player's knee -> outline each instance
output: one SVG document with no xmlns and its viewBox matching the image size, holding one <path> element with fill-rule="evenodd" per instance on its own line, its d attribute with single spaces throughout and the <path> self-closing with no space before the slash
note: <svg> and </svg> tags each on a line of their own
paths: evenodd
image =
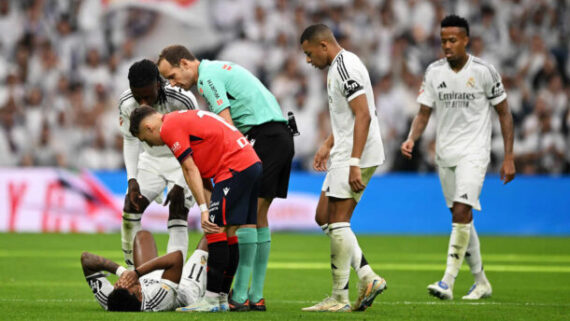
<svg viewBox="0 0 570 321">
<path fill-rule="evenodd" d="M 139 214 L 143 213 L 146 208 L 149 204 L 149 201 L 144 198 L 145 197 L 139 198 L 136 202 L 135 200 L 136 205 L 132 202 L 131 202 L 129 197 L 127 195 L 124 202 L 123 211 L 127 213 L 135 213 Z"/>
<path fill-rule="evenodd" d="M 152 235 L 149 231 L 145 230 L 141 230 L 137 232 L 135 236 L 135 241 L 140 241 L 147 238 L 152 237 Z"/>
<path fill-rule="evenodd" d="M 176 184 L 172 189 L 169 194 L 170 199 L 169 210 L 169 220 L 176 219 L 187 220 L 188 210 L 185 206 L 185 200 L 184 189 Z"/>
<path fill-rule="evenodd" d="M 452 222 L 455 223 L 467 224 L 471 222 L 472 220 L 472 213 L 471 206 L 463 204 L 456 203 L 453 207 L 452 212 Z"/>
</svg>

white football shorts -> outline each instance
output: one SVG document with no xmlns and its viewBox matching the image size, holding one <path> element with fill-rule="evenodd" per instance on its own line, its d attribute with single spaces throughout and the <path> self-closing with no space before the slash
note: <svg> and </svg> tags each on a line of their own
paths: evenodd
<svg viewBox="0 0 570 321">
<path fill-rule="evenodd" d="M 454 202 L 466 204 L 477 210 L 481 211 L 481 207 L 479 199 L 488 165 L 488 161 L 472 160 L 464 157 L 455 167 L 442 167 L 438 166 L 438 172 L 446 204 L 451 209 Z"/>
<path fill-rule="evenodd" d="M 163 201 L 163 194 L 166 186 L 168 193 L 175 184 L 181 185 L 184 189 L 185 197 L 185 205 L 189 210 L 195 203 L 195 202 L 190 190 L 186 183 L 178 160 L 174 157 L 155 157 L 143 152 L 139 157 L 137 179 L 140 188 L 141 194 L 151 202 L 154 201 L 162 205 Z"/>
<path fill-rule="evenodd" d="M 341 167 L 329 169 L 326 176 L 321 190 L 329 197 L 344 199 L 354 198 L 357 203 L 361 198 L 364 190 L 357 193 L 353 192 L 349 183 L 349 166 Z M 368 184 L 377 167 L 378 166 L 372 166 L 374 167 L 361 168 L 361 174 L 364 185 Z"/>
</svg>

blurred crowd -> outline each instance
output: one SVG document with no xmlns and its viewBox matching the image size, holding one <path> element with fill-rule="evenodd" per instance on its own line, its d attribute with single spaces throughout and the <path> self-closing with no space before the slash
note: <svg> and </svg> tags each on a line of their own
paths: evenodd
<svg viewBox="0 0 570 321">
<path fill-rule="evenodd" d="M 320 21 L 332 28 L 342 46 L 360 56 L 371 74 L 387 161 L 380 171 L 434 171 L 435 117 L 431 120 L 411 162 L 400 157 L 399 147 L 407 135 L 411 121 L 419 107 L 415 100 L 426 66 L 440 57 L 439 23 L 446 14 L 455 13 L 468 19 L 471 27 L 470 52 L 494 65 L 501 74 L 515 122 L 515 150 L 518 173 L 570 173 L 570 58 L 570 1 L 564 0 L 305 0 L 206 0 L 212 26 L 222 41 L 213 49 L 194 53 L 200 58 L 227 60 L 241 64 L 261 79 L 279 100 L 284 112 L 294 111 L 301 136 L 296 137 L 295 168 L 310 171 L 313 154 L 330 131 L 325 84 L 326 74 L 307 65 L 299 44 L 299 36 L 306 26 Z M 154 11 L 139 9 L 124 9 L 121 14 L 93 14 L 102 8 L 101 0 L 65 1 L 34 0 L 18 1 L 0 0 L 0 166 L 58 166 L 71 168 L 116 169 L 123 167 L 122 138 L 118 130 L 117 100 L 121 92 L 128 88 L 127 71 L 131 63 L 141 58 L 133 49 L 156 24 L 157 19 L 169 19 Z M 497 171 L 503 156 L 503 143 L 498 121 L 495 116 L 490 171 Z"/>
</svg>

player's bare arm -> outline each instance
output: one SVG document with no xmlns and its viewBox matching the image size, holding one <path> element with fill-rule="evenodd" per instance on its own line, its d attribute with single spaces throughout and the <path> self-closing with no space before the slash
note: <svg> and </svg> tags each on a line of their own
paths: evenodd
<svg viewBox="0 0 570 321">
<path fill-rule="evenodd" d="M 83 252 L 81 256 L 81 262 L 83 271 L 85 276 L 88 276 L 101 271 L 106 271 L 111 273 L 115 273 L 119 265 L 112 261 L 101 256 L 91 253 L 87 252 Z"/>
<path fill-rule="evenodd" d="M 228 108 L 230 107 L 226 108 L 219 113 L 217 114 L 220 116 L 227 122 L 231 125 L 234 126 L 234 124 L 231 117 L 230 108 Z"/>
<path fill-rule="evenodd" d="M 365 146 L 368 135 L 371 119 L 371 118 L 365 93 L 349 101 L 349 105 L 355 117 L 354 127 L 353 144 L 351 158 L 360 159 Z M 360 167 L 357 165 L 351 165 L 349 173 L 349 183 L 353 192 L 359 192 L 364 190 L 365 186 L 362 180 Z"/>
<path fill-rule="evenodd" d="M 332 134 L 330 134 L 320 147 L 314 156 L 313 167 L 316 171 L 327 171 L 327 163 L 330 155 L 330 151 L 334 144 L 334 138 Z"/>
<path fill-rule="evenodd" d="M 117 283 L 122 287 L 128 288 L 136 283 L 139 277 L 157 270 L 165 270 L 160 278 L 169 280 L 175 283 L 179 283 L 183 266 L 183 257 L 181 251 L 175 251 L 159 257 L 157 257 L 145 263 L 138 267 L 133 271 L 126 271 L 122 274 Z"/>
<path fill-rule="evenodd" d="M 209 217 L 209 212 L 207 208 L 208 205 L 203 182 L 201 175 L 198 168 L 194 162 L 191 156 L 190 156 L 185 159 L 181 165 L 186 181 L 191 191 L 200 207 L 201 215 L 201 225 L 204 232 L 209 233 L 219 233 L 219 228 L 215 223 L 210 222 Z M 202 204 L 204 207 L 203 209 Z"/>
<path fill-rule="evenodd" d="M 514 179 L 516 171 L 514 162 L 513 145 L 514 141 L 513 120 L 512 115 L 508 106 L 507 100 L 505 99 L 494 107 L 498 114 L 503 138 L 504 146 L 504 154 L 505 154 L 502 166 L 501 165 L 500 174 L 501 180 L 506 184 Z"/>
<path fill-rule="evenodd" d="M 424 105 L 420 105 L 420 109 L 414 119 L 411 126 L 410 132 L 407 139 L 401 146 L 401 151 L 404 156 L 410 159 L 412 158 L 412 154 L 415 142 L 418 140 L 424 131 L 431 115 L 432 109 Z"/>
</svg>

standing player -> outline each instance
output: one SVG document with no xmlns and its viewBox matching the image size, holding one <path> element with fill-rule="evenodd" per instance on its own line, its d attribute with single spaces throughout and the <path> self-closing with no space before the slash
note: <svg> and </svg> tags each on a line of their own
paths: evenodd
<svg viewBox="0 0 570 321">
<path fill-rule="evenodd" d="M 183 267 L 182 253 L 187 249 L 178 249 L 163 256 L 158 257 L 155 243 L 151 233 L 147 231 L 139 231 L 134 240 L 134 259 L 135 271 L 129 271 L 116 263 L 105 258 L 88 252 L 81 253 L 81 263 L 84 275 L 97 301 L 105 310 L 114 311 L 166 311 L 193 303 L 202 295 L 204 284 L 200 277 L 205 267 L 204 257 L 207 253 L 195 252 Z M 113 286 L 102 272 L 110 272 L 119 276 L 119 280 Z"/>
<path fill-rule="evenodd" d="M 180 163 L 187 183 L 200 207 L 202 228 L 205 232 L 209 251 L 206 294 L 200 301 L 181 310 L 192 312 L 211 312 L 220 311 L 220 302 L 229 291 L 239 260 L 235 230 L 241 225 L 255 223 L 257 210 L 257 196 L 262 168 L 261 163 L 249 141 L 233 126 L 229 124 L 216 114 L 204 111 L 181 111 L 163 115 L 148 106 L 142 106 L 131 113 L 130 130 L 132 134 L 152 146 L 167 145 Z M 215 184 L 212 189 L 211 177 Z"/>
<path fill-rule="evenodd" d="M 490 296 L 492 292 L 491 286 L 484 273 L 480 251 L 479 241 L 473 222 L 472 209 L 481 210 L 479 198 L 490 157 L 491 125 L 491 111 L 493 106 L 498 113 L 504 142 L 505 157 L 500 172 L 505 184 L 514 179 L 515 171 L 513 152 L 513 123 L 500 76 L 493 66 L 482 60 L 466 53 L 466 47 L 469 41 L 469 27 L 466 20 L 454 15 L 444 17 L 441 23 L 441 41 L 445 58 L 432 63 L 426 70 L 423 83 L 417 100 L 420 104 L 420 109 L 412 124 L 408 139 L 401 145 L 401 153 L 411 159 L 415 141 L 421 136 L 428 122 L 433 108 L 437 109 L 436 161 L 445 200 L 452 213 L 452 229 L 448 249 L 447 266 L 443 279 L 428 286 L 429 293 L 441 299 L 449 300 L 453 298 L 453 285 L 465 256 L 476 282 L 462 299 L 475 300 Z"/>
<path fill-rule="evenodd" d="M 352 310 L 362 311 L 371 305 L 376 296 L 386 288 L 386 281 L 374 273 L 362 253 L 354 233 L 350 227 L 350 221 L 354 210 L 376 168 L 384 162 L 384 154 L 379 127 L 375 112 L 374 97 L 367 69 L 356 55 L 341 48 L 330 29 L 326 25 L 317 24 L 309 27 L 302 34 L 300 40 L 307 62 L 320 69 L 328 67 L 327 86 L 332 133 L 315 154 L 313 166 L 315 170 L 322 171 L 328 170 L 317 207 L 316 220 L 331 240 L 331 264 L 333 280 L 332 296 L 313 306 L 302 309 L 306 311 L 327 311 L 342 312 L 351 310 L 348 297 L 348 285 L 351 264 L 356 271 L 359 278 L 359 296 Z M 331 165 L 326 167 L 330 155 Z"/>
<path fill-rule="evenodd" d="M 164 48 L 158 59 L 159 72 L 174 86 L 178 86 L 186 90 L 197 84 L 198 91 L 207 101 L 211 111 L 219 115 L 243 133 L 253 146 L 263 165 L 263 173 L 258 199 L 257 224 L 244 226 L 237 231 L 239 240 L 240 260 L 230 303 L 231 310 L 251 310 L 266 311 L 263 289 L 270 249 L 270 233 L 267 216 L 271 202 L 275 197 L 286 198 L 294 150 L 293 139 L 277 100 L 257 78 L 244 68 L 231 62 L 202 60 L 196 59 L 187 48 L 179 45 Z M 251 274 L 252 278 L 250 291 L 247 290 Z"/>
<path fill-rule="evenodd" d="M 122 247 L 127 265 L 132 267 L 132 252 L 133 240 L 136 234 L 141 228 L 141 216 L 151 201 L 156 200 L 160 202 L 166 186 L 168 191 L 166 203 L 170 202 L 169 208 L 168 229 L 170 236 L 168 245 L 169 253 L 176 249 L 187 248 L 188 239 L 187 224 L 187 215 L 194 202 L 185 182 L 179 164 L 166 147 L 152 147 L 147 144 L 142 143 L 129 132 L 129 117 L 132 111 L 142 104 L 147 104 L 161 112 L 195 109 L 197 105 L 195 97 L 189 92 L 165 86 L 156 66 L 152 61 L 145 59 L 134 63 L 130 68 L 128 76 L 130 88 L 121 95 L 119 106 L 119 117 L 120 129 L 124 139 L 123 153 L 128 179 L 128 190 L 125 198 L 122 229 Z M 205 249 L 205 242 L 200 248 Z M 141 144 L 143 148 L 142 154 L 140 150 Z M 183 252 L 184 258 L 187 252 Z"/>
</svg>

